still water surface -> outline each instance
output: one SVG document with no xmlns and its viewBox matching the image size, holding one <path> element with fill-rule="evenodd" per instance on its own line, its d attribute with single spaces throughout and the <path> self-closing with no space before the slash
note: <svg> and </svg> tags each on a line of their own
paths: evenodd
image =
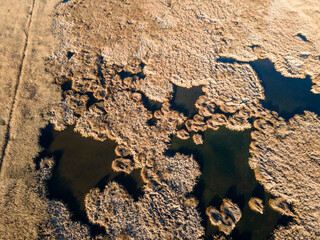
<svg viewBox="0 0 320 240">
<path fill-rule="evenodd" d="M 207 206 L 214 206 L 219 209 L 223 198 L 229 198 L 241 208 L 242 213 L 242 217 L 233 231 L 231 235 L 233 239 L 260 240 L 267 239 L 277 224 L 285 220 L 280 214 L 272 210 L 268 204 L 269 194 L 265 193 L 263 188 L 255 179 L 253 170 L 249 166 L 248 161 L 249 155 L 249 146 L 251 139 L 249 130 L 241 132 L 232 131 L 222 127 L 218 131 L 208 130 L 204 133 L 204 145 L 195 145 L 191 138 L 187 140 L 182 140 L 176 137 L 173 138 L 170 148 L 171 153 L 178 152 L 188 154 L 193 154 L 200 166 L 202 174 L 193 192 L 200 202 L 199 206 L 206 228 L 206 237 L 210 237 L 213 232 L 219 232 L 217 228 L 211 226 L 205 213 Z M 265 210 L 264 214 L 262 215 L 251 210 L 248 205 L 248 202 L 251 197 L 258 197 L 264 200 Z"/>
<path fill-rule="evenodd" d="M 238 61 L 232 58 L 227 58 L 221 57 L 217 61 L 228 63 L 234 63 L 236 62 L 241 64 L 246 63 L 250 64 L 251 66 L 257 74 L 258 78 L 260 79 L 265 91 L 265 99 L 262 103 L 264 107 L 277 112 L 281 116 L 287 120 L 294 116 L 296 114 L 302 114 L 304 110 L 312 111 L 320 115 L 320 94 L 314 94 L 310 91 L 312 86 L 312 82 L 310 76 L 306 76 L 304 79 L 296 78 L 284 77 L 281 73 L 276 70 L 274 64 L 268 59 L 264 59 L 248 62 L 244 62 Z"/>
<path fill-rule="evenodd" d="M 177 86 L 174 86 L 174 90 L 175 90 L 172 101 L 171 100 L 172 107 L 173 109 L 183 113 L 189 118 L 190 118 L 195 114 L 199 111 L 198 110 L 195 106 L 195 103 L 197 99 L 198 99 L 200 95 L 203 95 L 202 86 L 198 86 L 190 88 L 185 88 Z"/>
<path fill-rule="evenodd" d="M 273 63 L 267 59 L 250 62 L 250 64 L 256 72 L 259 78 L 262 82 L 265 92 L 266 99 L 263 103 L 266 108 L 273 110 L 279 113 L 279 115 L 287 119 L 291 118 L 296 114 L 302 114 L 304 110 L 312 111 L 320 115 L 320 94 L 314 94 L 310 91 L 312 86 L 312 82 L 309 76 L 305 77 L 304 79 L 294 78 L 285 77 L 275 70 Z"/>
<path fill-rule="evenodd" d="M 43 140 L 41 144 L 46 147 L 46 153 L 53 156 L 56 162 L 51 179 L 47 182 L 49 198 L 59 200 L 67 204 L 73 216 L 73 220 L 79 220 L 85 223 L 89 224 L 84 207 L 84 197 L 92 188 L 97 187 L 102 190 L 109 181 L 113 180 L 122 184 L 133 197 L 137 200 L 142 194 L 141 188 L 143 184 L 139 170 L 133 171 L 130 175 L 122 173 L 117 173 L 112 170 L 111 165 L 116 156 L 114 152 L 117 143 L 107 140 L 103 142 L 95 140 L 91 138 L 83 138 L 80 134 L 73 131 L 73 127 L 69 127 L 65 130 L 60 132 L 52 130 L 49 126 L 45 132 L 45 136 L 42 136 L 40 140 Z"/>
<path fill-rule="evenodd" d="M 250 137 L 251 130 L 240 132 L 231 131 L 223 127 L 217 131 L 207 130 L 204 134 L 204 145 L 195 145 L 191 139 L 183 140 L 173 137 L 169 153 L 179 152 L 187 154 L 193 154 L 200 165 L 202 174 L 195 188 L 193 193 L 199 200 L 199 206 L 206 228 L 206 237 L 210 237 L 211 233 L 218 232 L 217 228 L 211 226 L 205 213 L 205 209 L 210 205 L 219 208 L 223 198 L 229 198 L 240 206 L 242 213 L 242 217 L 232 233 L 233 239 L 267 239 L 274 228 L 279 224 L 286 224 L 288 219 L 273 211 L 267 203 L 270 197 L 256 181 L 253 172 L 248 165 Z M 61 200 L 66 203 L 73 214 L 73 219 L 88 222 L 84 209 L 84 196 L 94 187 L 103 188 L 110 180 L 114 180 L 124 185 L 130 194 L 137 200 L 142 194 L 141 187 L 143 183 L 140 176 L 140 172 L 136 170 L 129 175 L 115 173 L 111 168 L 112 161 L 116 158 L 114 151 L 116 144 L 110 140 L 102 142 L 96 141 L 90 138 L 84 138 L 79 134 L 74 132 L 72 127 L 68 127 L 64 132 L 46 131 L 46 135 L 41 138 L 45 140 L 46 152 L 54 155 L 57 162 L 52 177 L 48 182 L 49 198 Z M 268 59 L 254 61 L 249 63 L 257 73 L 265 90 L 266 100 L 262 102 L 265 107 L 276 111 L 282 116 L 287 119 L 304 110 L 309 110 L 320 114 L 320 95 L 311 94 L 311 82 L 309 76 L 304 79 L 288 78 L 284 77 L 274 69 L 274 66 Z M 172 100 L 173 109 L 180 111 L 190 118 L 198 112 L 194 105 L 199 96 L 203 94 L 201 86 L 188 89 L 175 86 L 175 93 Z M 248 206 L 248 202 L 251 197 L 258 197 L 264 200 L 265 211 L 262 215 L 251 210 Z M 143 101 L 147 108 L 153 110 L 159 109 L 161 105 Z M 236 60 L 224 59 L 224 63 Z"/>
<path fill-rule="evenodd" d="M 249 167 L 248 160 L 250 156 L 249 147 L 251 140 L 251 129 L 240 132 L 229 130 L 222 126 L 218 131 L 208 130 L 204 133 L 204 145 L 195 145 L 192 139 L 182 140 L 174 136 L 168 153 L 173 154 L 176 152 L 187 154 L 192 154 L 198 162 L 200 166 L 202 174 L 193 192 L 199 201 L 199 209 L 204 220 L 204 225 L 206 228 L 206 238 L 211 239 L 212 233 L 218 232 L 218 228 L 212 226 L 208 220 L 205 211 L 208 206 L 214 206 L 219 209 L 222 202 L 223 198 L 229 198 L 240 206 L 242 213 L 242 217 L 233 231 L 231 235 L 233 239 L 260 240 L 267 239 L 278 224 L 287 224 L 289 219 L 274 211 L 269 207 L 268 202 L 271 197 L 255 179 L 253 170 Z M 198 97 L 202 94 L 201 87 L 195 87 L 189 89 L 177 88 L 181 94 L 176 93 L 172 103 L 174 108 L 183 110 L 190 117 L 198 111 L 194 105 Z M 264 214 L 262 215 L 251 210 L 248 205 L 248 202 L 251 197 L 257 197 L 264 200 Z"/>
</svg>

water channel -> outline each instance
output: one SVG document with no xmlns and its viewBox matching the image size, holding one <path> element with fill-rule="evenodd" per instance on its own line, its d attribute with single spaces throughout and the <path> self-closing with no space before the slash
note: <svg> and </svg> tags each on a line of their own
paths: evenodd
<svg viewBox="0 0 320 240">
<path fill-rule="evenodd" d="M 270 195 L 264 192 L 263 188 L 255 179 L 253 170 L 248 166 L 249 152 L 249 146 L 251 139 L 249 130 L 242 132 L 234 132 L 223 127 L 216 131 L 208 130 L 204 133 L 204 144 L 200 145 L 195 145 L 191 138 L 187 140 L 182 140 L 176 137 L 173 138 L 170 148 L 170 152 L 178 152 L 186 154 L 192 154 L 199 164 L 202 173 L 193 193 L 198 199 L 200 203 L 199 208 L 204 221 L 204 225 L 206 228 L 206 238 L 211 239 L 211 235 L 218 232 L 218 228 L 211 226 L 205 213 L 206 207 L 213 206 L 219 209 L 222 202 L 223 198 L 229 198 L 241 208 L 242 213 L 242 217 L 236 226 L 231 235 L 233 239 L 258 240 L 267 239 L 275 227 L 284 220 L 279 213 L 275 212 L 269 207 L 268 203 Z M 264 201 L 264 214 L 262 215 L 251 210 L 248 205 L 248 202 L 251 197 L 258 197 Z"/>
<path fill-rule="evenodd" d="M 233 239 L 258 240 L 268 239 L 273 230 L 280 224 L 285 225 L 290 219 L 282 216 L 271 208 L 268 203 L 271 197 L 255 179 L 253 170 L 249 166 L 248 161 L 250 156 L 249 147 L 251 140 L 251 133 L 252 129 L 240 132 L 229 130 L 222 126 L 218 131 L 208 130 L 203 133 L 204 144 L 200 145 L 195 145 L 192 139 L 182 140 L 176 137 L 173 137 L 168 153 L 171 154 L 178 152 L 194 156 L 200 166 L 202 174 L 192 194 L 198 198 L 199 202 L 199 209 L 204 220 L 203 224 L 206 229 L 206 239 L 212 239 L 211 235 L 218 232 L 218 228 L 211 225 L 205 213 L 206 207 L 213 206 L 219 209 L 222 202 L 223 198 L 229 198 L 241 208 L 242 213 L 242 217 L 231 234 Z M 177 103 L 179 109 L 186 109 L 190 112 L 194 112 L 194 104 L 199 95 L 199 88 L 183 89 L 183 94 L 176 94 L 173 103 L 173 109 Z M 247 204 L 251 197 L 258 197 L 264 201 L 264 215 L 252 211 Z M 189 99 L 188 103 L 184 104 L 185 99 Z M 190 99 L 194 99 L 192 104 Z"/>
</svg>

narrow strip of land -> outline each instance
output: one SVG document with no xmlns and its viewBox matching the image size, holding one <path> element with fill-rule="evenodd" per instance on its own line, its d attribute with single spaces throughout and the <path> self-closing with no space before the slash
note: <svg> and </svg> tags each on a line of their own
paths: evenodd
<svg viewBox="0 0 320 240">
<path fill-rule="evenodd" d="M 0 159 L 0 170 L 1 172 L 2 163 L 5 156 L 7 147 L 10 140 L 10 134 L 11 124 L 17 98 L 17 96 L 22 76 L 25 60 L 26 53 L 28 48 L 29 37 L 29 33 L 32 22 L 32 21 L 35 5 L 36 0 L 33 0 L 30 12 L 30 14 L 27 21 L 27 26 L 25 32 L 25 43 L 23 49 L 23 51 L 16 81 L 14 88 L 13 98 L 10 109 L 8 121 L 6 128 L 5 137 L 3 146 Z"/>
</svg>

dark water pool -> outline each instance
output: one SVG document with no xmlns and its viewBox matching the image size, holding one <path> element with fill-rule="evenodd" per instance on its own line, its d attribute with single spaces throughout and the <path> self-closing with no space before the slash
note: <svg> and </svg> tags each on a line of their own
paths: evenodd
<svg viewBox="0 0 320 240">
<path fill-rule="evenodd" d="M 287 219 L 283 218 L 280 214 L 272 210 L 267 203 L 270 197 L 269 194 L 265 193 L 263 188 L 255 179 L 253 170 L 251 170 L 248 164 L 249 152 L 249 146 L 251 139 L 249 130 L 242 132 L 231 131 L 223 127 L 216 131 L 208 130 L 204 134 L 204 145 L 195 145 L 191 139 L 184 140 L 174 137 L 171 144 L 169 153 L 179 152 L 187 154 L 193 154 L 200 166 L 202 174 L 195 188 L 193 193 L 200 201 L 199 206 L 206 228 L 206 238 L 210 239 L 213 232 L 219 232 L 217 228 L 211 226 L 205 213 L 207 206 L 214 206 L 218 208 L 221 204 L 223 198 L 228 198 L 239 205 L 242 211 L 242 217 L 233 231 L 231 235 L 233 239 L 254 240 L 260 240 L 267 239 L 277 224 L 281 223 L 285 223 Z M 248 202 L 251 197 L 258 197 L 264 200 L 265 206 L 265 213 L 262 215 L 251 210 L 248 205 Z"/>
<path fill-rule="evenodd" d="M 67 204 L 73 216 L 73 220 L 78 220 L 90 225 L 87 218 L 84 207 L 84 196 L 93 188 L 98 186 L 101 190 L 111 180 L 121 183 L 136 200 L 142 195 L 141 187 L 143 184 L 139 170 L 133 171 L 130 175 L 122 173 L 117 173 L 112 170 L 111 165 L 112 161 L 116 158 L 114 151 L 117 144 L 109 139 L 103 142 L 97 141 L 91 138 L 83 138 L 80 134 L 73 131 L 73 127 L 69 127 L 65 130 L 60 132 L 53 131 L 52 126 L 49 126 L 43 130 L 43 134 L 40 139 L 40 143 L 46 150 L 40 154 L 43 156 L 53 156 L 56 162 L 51 179 L 49 179 L 47 183 L 49 198 L 59 200 Z M 100 230 L 96 227 L 93 227 L 92 232 Z"/>
<path fill-rule="evenodd" d="M 195 188 L 193 193 L 199 200 L 199 206 L 206 228 L 206 238 L 210 238 L 211 234 L 219 230 L 211 226 L 205 213 L 205 209 L 210 205 L 219 208 L 223 198 L 229 198 L 234 202 L 238 204 L 242 211 L 242 217 L 231 235 L 233 239 L 259 240 L 267 239 L 278 224 L 287 224 L 291 219 L 282 216 L 271 209 L 267 203 L 271 196 L 264 192 L 263 188 L 255 179 L 253 172 L 248 165 L 250 137 L 250 130 L 239 132 L 231 131 L 222 127 L 218 131 L 208 130 L 204 133 L 204 145 L 195 145 L 191 139 L 183 140 L 174 137 L 168 153 L 180 152 L 187 154 L 193 154 L 200 165 L 202 174 Z M 52 178 L 47 182 L 50 199 L 57 199 L 66 203 L 73 214 L 73 219 L 89 224 L 84 209 L 84 196 L 94 187 L 103 188 L 110 180 L 114 180 L 122 184 L 136 200 L 142 195 L 141 187 L 143 183 L 138 169 L 129 175 L 116 173 L 111 168 L 111 163 L 116 158 L 114 151 L 116 144 L 109 140 L 102 142 L 96 141 L 90 138 L 84 138 L 79 134 L 74 132 L 72 127 L 68 127 L 65 131 L 55 133 L 49 125 L 44 131 L 39 143 L 46 149 L 39 156 L 49 155 L 54 157 L 57 163 L 54 169 Z M 320 114 L 320 96 L 310 92 L 311 86 L 311 81 L 309 77 L 302 79 L 284 77 L 274 69 L 274 65 L 268 59 L 254 61 L 249 63 L 256 72 L 265 90 L 266 100 L 261 103 L 267 108 L 276 111 L 283 117 L 287 119 L 306 110 Z M 171 102 L 172 108 L 181 112 L 190 118 L 199 111 L 194 104 L 202 93 L 202 86 L 194 87 L 189 89 L 175 86 L 175 92 Z M 248 202 L 251 197 L 258 197 L 264 200 L 265 212 L 261 215 L 251 210 L 248 206 Z M 152 111 L 160 109 L 161 103 L 149 101 L 143 95 L 143 101 L 146 107 Z M 223 62 L 238 62 L 233 59 L 219 59 Z M 93 233 L 100 230 L 91 225 Z"/>
<path fill-rule="evenodd" d="M 308 76 L 303 79 L 285 77 L 275 69 L 274 64 L 270 60 L 266 59 L 259 60 L 248 62 L 241 62 L 231 58 L 224 58 L 222 57 L 217 60 L 221 62 L 232 63 L 236 62 L 239 63 L 249 63 L 260 79 L 265 90 L 265 101 L 262 101 L 263 106 L 271 110 L 278 112 L 280 116 L 288 120 L 296 114 L 302 114 L 304 110 L 312 111 L 320 115 L 320 94 L 314 94 L 310 91 L 312 86 L 312 82 L 309 76 Z"/>
<path fill-rule="evenodd" d="M 303 79 L 295 78 L 291 78 L 285 77 L 275 70 L 273 63 L 267 59 L 250 62 L 250 64 L 256 72 L 259 78 L 262 82 L 265 92 L 266 99 L 263 103 L 265 107 L 271 110 L 277 111 L 279 115 L 287 119 L 291 118 L 296 114 L 301 114 L 305 110 L 311 111 L 320 114 L 320 94 L 314 94 L 310 91 L 312 86 L 312 82 L 309 76 L 308 76 Z"/>
<path fill-rule="evenodd" d="M 178 87 L 180 86 L 175 86 L 174 89 L 175 90 L 172 101 L 171 100 L 172 107 L 173 109 L 183 113 L 189 118 L 191 117 L 198 112 L 198 110 L 195 106 L 196 100 L 200 97 L 198 96 L 203 95 L 202 86 L 193 87 L 188 89 L 189 88 Z"/>
</svg>

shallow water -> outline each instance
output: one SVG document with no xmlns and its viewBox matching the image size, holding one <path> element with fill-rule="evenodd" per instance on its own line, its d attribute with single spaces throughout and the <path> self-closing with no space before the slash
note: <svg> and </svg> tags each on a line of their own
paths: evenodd
<svg viewBox="0 0 320 240">
<path fill-rule="evenodd" d="M 320 94 L 314 94 L 310 91 L 312 86 L 312 82 L 309 76 L 305 77 L 304 79 L 284 77 L 281 73 L 277 72 L 273 64 L 270 60 L 266 59 L 249 62 L 241 62 L 231 58 L 220 58 L 217 60 L 221 62 L 234 63 L 234 62 L 241 63 L 247 63 L 251 65 L 261 81 L 265 91 L 265 101 L 262 101 L 263 106 L 271 110 L 278 112 L 280 116 L 281 116 L 287 120 L 297 114 L 302 114 L 304 110 L 312 111 L 320 115 Z"/>
<path fill-rule="evenodd" d="M 155 112 L 156 110 L 160 110 L 162 106 L 162 103 L 152 100 L 147 97 L 142 93 L 141 92 L 142 98 L 142 102 L 145 108 L 150 111 Z"/>
<path fill-rule="evenodd" d="M 211 226 L 205 213 L 205 209 L 210 205 L 219 208 L 223 198 L 229 198 L 234 202 L 238 204 L 242 211 L 242 217 L 231 235 L 235 239 L 253 240 L 258 239 L 267 239 L 278 224 L 287 224 L 290 219 L 282 216 L 269 207 L 268 202 L 270 195 L 264 192 L 263 187 L 255 180 L 253 172 L 248 165 L 250 137 L 250 130 L 242 132 L 231 131 L 223 127 L 217 131 L 207 130 L 204 134 L 204 144 L 196 146 L 191 139 L 183 140 L 174 137 L 168 153 L 180 152 L 187 154 L 193 154 L 200 165 L 202 174 L 195 188 L 193 193 L 199 200 L 199 206 L 206 228 L 206 238 L 210 238 L 211 234 L 219 230 Z M 127 190 L 136 200 L 143 194 L 141 190 L 143 183 L 140 175 L 140 171 L 136 170 L 129 175 L 115 173 L 111 168 L 112 161 L 116 158 L 114 151 L 116 146 L 115 142 L 108 140 L 104 142 L 96 141 L 90 138 L 83 138 L 80 134 L 73 132 L 73 127 L 69 127 L 64 131 L 60 132 L 48 131 L 42 137 L 43 145 L 48 153 L 54 156 L 57 162 L 52 178 L 48 182 L 49 198 L 63 201 L 67 204 L 73 215 L 73 219 L 89 223 L 84 210 L 84 196 L 94 187 L 103 188 L 110 180 L 114 180 L 124 185 Z M 287 119 L 298 113 L 308 110 L 320 113 L 320 95 L 311 94 L 311 82 L 309 76 L 304 79 L 288 78 L 284 77 L 274 69 L 274 65 L 267 59 L 254 61 L 249 63 L 257 73 L 265 90 L 266 101 L 261 102 L 265 107 L 276 111 L 282 116 Z M 172 108 L 181 112 L 190 118 L 199 110 L 194 105 L 199 96 L 203 94 L 202 86 L 194 87 L 189 89 L 175 86 L 175 92 L 171 102 Z M 248 206 L 248 202 L 251 197 L 258 197 L 264 200 L 266 212 L 262 215 L 251 210 Z M 143 103 L 151 111 L 159 110 L 162 104 L 148 100 L 143 94 Z M 219 59 L 225 62 L 238 62 L 233 59 Z"/>
<path fill-rule="evenodd" d="M 204 133 L 204 144 L 196 146 L 191 139 L 183 140 L 174 137 L 170 147 L 170 153 L 179 152 L 189 154 L 193 154 L 200 166 L 202 174 L 195 188 L 193 193 L 200 201 L 199 206 L 206 228 L 206 237 L 210 239 L 211 234 L 219 230 L 215 227 L 211 226 L 205 213 L 205 209 L 210 205 L 219 208 L 223 198 L 228 198 L 239 205 L 242 211 L 242 217 L 233 231 L 231 235 L 233 239 L 260 240 L 267 239 L 272 231 L 279 222 L 284 220 L 281 215 L 271 209 L 267 203 L 265 206 L 265 213 L 262 215 L 251 210 L 248 205 L 249 199 L 254 196 L 263 199 L 265 203 L 269 200 L 270 196 L 264 192 L 263 188 L 255 179 L 253 170 L 251 170 L 248 164 L 249 152 L 249 146 L 251 139 L 249 130 L 242 132 L 231 131 L 223 127 L 216 131 L 208 130 Z"/>
<path fill-rule="evenodd" d="M 198 110 L 195 106 L 195 103 L 197 99 L 198 99 L 200 95 L 203 95 L 202 86 L 193 87 L 188 89 L 189 88 L 178 87 L 180 86 L 175 86 L 175 91 L 171 102 L 172 106 L 173 109 L 183 113 L 189 118 L 191 117 L 198 112 Z"/>
<path fill-rule="evenodd" d="M 73 220 L 79 220 L 85 223 L 89 223 L 84 210 L 84 196 L 93 188 L 98 186 L 101 190 L 108 182 L 112 180 L 116 181 L 122 184 L 135 199 L 142 195 L 140 188 L 143 184 L 140 174 L 138 170 L 133 171 L 130 175 L 122 173 L 117 173 L 112 170 L 111 165 L 116 156 L 114 152 L 117 143 L 107 140 L 103 142 L 95 140 L 91 138 L 83 138 L 80 134 L 73 131 L 73 127 L 69 127 L 65 130 L 60 132 L 47 128 L 40 140 L 42 146 L 46 147 L 46 154 L 51 155 L 55 158 L 56 164 L 53 170 L 52 178 L 48 180 L 47 184 L 50 199 L 56 199 L 66 203 L 73 216 Z"/>
<path fill-rule="evenodd" d="M 310 91 L 312 86 L 312 82 L 309 76 L 303 79 L 295 78 L 291 78 L 285 77 L 275 70 L 273 63 L 267 59 L 250 62 L 250 64 L 256 72 L 259 78 L 262 82 L 265 92 L 266 99 L 263 103 L 265 107 L 271 110 L 277 111 L 280 115 L 286 119 L 290 118 L 296 114 L 301 114 L 305 110 L 311 111 L 320 114 L 320 94 L 314 94 Z"/>
</svg>

